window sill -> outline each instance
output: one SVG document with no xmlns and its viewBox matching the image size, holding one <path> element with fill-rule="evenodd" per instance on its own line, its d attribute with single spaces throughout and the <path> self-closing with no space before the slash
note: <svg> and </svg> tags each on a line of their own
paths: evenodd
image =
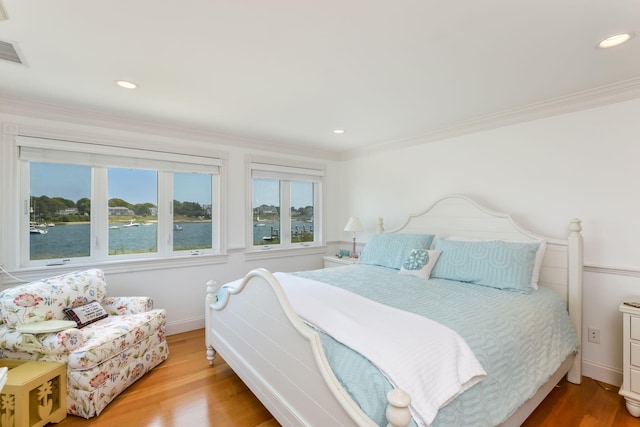
<svg viewBox="0 0 640 427">
<path fill-rule="evenodd" d="M 327 247 L 323 245 L 321 246 L 293 247 L 283 248 L 254 249 L 256 250 L 248 251 L 244 252 L 245 259 L 249 261 L 256 260 L 278 258 L 296 256 L 302 256 L 318 254 L 326 255 Z"/>
<path fill-rule="evenodd" d="M 180 268 L 217 264 L 222 264 L 228 262 L 229 254 L 217 255 L 199 255 L 177 256 L 168 258 L 138 259 L 111 261 L 64 264 L 52 266 L 43 266 L 26 268 L 11 272 L 14 275 L 25 281 L 32 281 L 39 280 L 45 277 L 51 277 L 82 269 L 97 268 L 101 269 L 107 274 L 139 272 L 145 271 Z M 2 280 L 0 282 L 4 286 L 10 286 L 20 284 L 20 282 L 3 274 Z"/>
</svg>

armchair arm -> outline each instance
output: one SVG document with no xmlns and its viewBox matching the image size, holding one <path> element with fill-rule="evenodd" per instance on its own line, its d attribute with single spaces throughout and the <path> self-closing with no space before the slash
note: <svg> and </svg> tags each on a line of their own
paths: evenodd
<svg viewBox="0 0 640 427">
<path fill-rule="evenodd" d="M 105 310 L 110 315 L 120 315 L 144 313 L 153 309 L 153 301 L 150 297 L 140 296 L 131 296 L 127 297 L 106 297 L 102 300 L 101 304 Z"/>
<path fill-rule="evenodd" d="M 10 329 L 5 325 L 0 326 L 0 347 L 15 352 L 23 352 L 31 354 L 42 354 L 46 355 L 57 354 L 67 354 L 82 346 L 85 340 L 81 331 L 76 328 L 72 328 L 57 332 L 37 334 L 23 333 Z"/>
</svg>

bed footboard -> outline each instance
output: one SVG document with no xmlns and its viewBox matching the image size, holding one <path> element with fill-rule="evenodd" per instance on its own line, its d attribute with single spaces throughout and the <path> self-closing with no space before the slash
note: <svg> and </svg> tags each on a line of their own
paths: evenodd
<svg viewBox="0 0 640 427">
<path fill-rule="evenodd" d="M 218 292 L 220 287 L 211 281 L 207 283 L 206 308 L 206 336 L 207 358 L 212 365 L 217 351 L 236 373 L 282 425 L 293 426 L 326 425 L 339 426 L 372 426 L 376 425 L 349 396 L 333 373 L 324 354 L 318 334 L 305 324 L 292 309 L 280 284 L 270 272 L 264 269 L 255 269 L 248 273 L 238 286 Z M 405 427 L 411 420 L 408 407 L 411 400 L 408 394 L 400 390 L 392 390 L 388 396 L 387 418 L 391 427 Z"/>
</svg>

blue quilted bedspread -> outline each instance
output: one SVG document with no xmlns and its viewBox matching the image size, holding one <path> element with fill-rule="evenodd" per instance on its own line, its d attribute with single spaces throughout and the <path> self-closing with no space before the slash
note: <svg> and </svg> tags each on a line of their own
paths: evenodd
<svg viewBox="0 0 640 427">
<path fill-rule="evenodd" d="M 485 379 L 439 411 L 433 426 L 494 426 L 505 420 L 553 374 L 568 355 L 576 351 L 578 340 L 563 302 L 554 292 L 543 288 L 528 295 L 442 279 L 427 280 L 405 275 L 399 275 L 397 270 L 381 267 L 359 264 L 336 268 L 292 273 L 296 275 L 338 286 L 381 303 L 428 317 L 454 330 L 464 338 L 488 374 Z M 324 350 L 335 374 L 352 397 L 372 419 L 381 425 L 385 425 L 386 394 L 392 387 L 377 369 L 365 358 L 326 335 L 321 334 Z"/>
</svg>

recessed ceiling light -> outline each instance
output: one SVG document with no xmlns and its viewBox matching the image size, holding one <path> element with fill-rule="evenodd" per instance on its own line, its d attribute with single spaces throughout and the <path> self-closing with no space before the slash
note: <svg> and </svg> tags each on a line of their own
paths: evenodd
<svg viewBox="0 0 640 427">
<path fill-rule="evenodd" d="M 123 88 L 130 89 L 135 89 L 139 86 L 135 83 L 123 80 L 119 80 L 115 83 L 119 86 Z"/>
<path fill-rule="evenodd" d="M 337 129 L 333 130 L 333 133 L 336 134 L 341 134 L 345 133 L 345 131 L 341 129 Z"/>
<path fill-rule="evenodd" d="M 633 33 L 620 33 L 622 34 L 617 34 L 609 37 L 599 42 L 598 47 L 603 48 L 607 48 L 614 47 L 626 42 L 633 37 Z"/>
</svg>

